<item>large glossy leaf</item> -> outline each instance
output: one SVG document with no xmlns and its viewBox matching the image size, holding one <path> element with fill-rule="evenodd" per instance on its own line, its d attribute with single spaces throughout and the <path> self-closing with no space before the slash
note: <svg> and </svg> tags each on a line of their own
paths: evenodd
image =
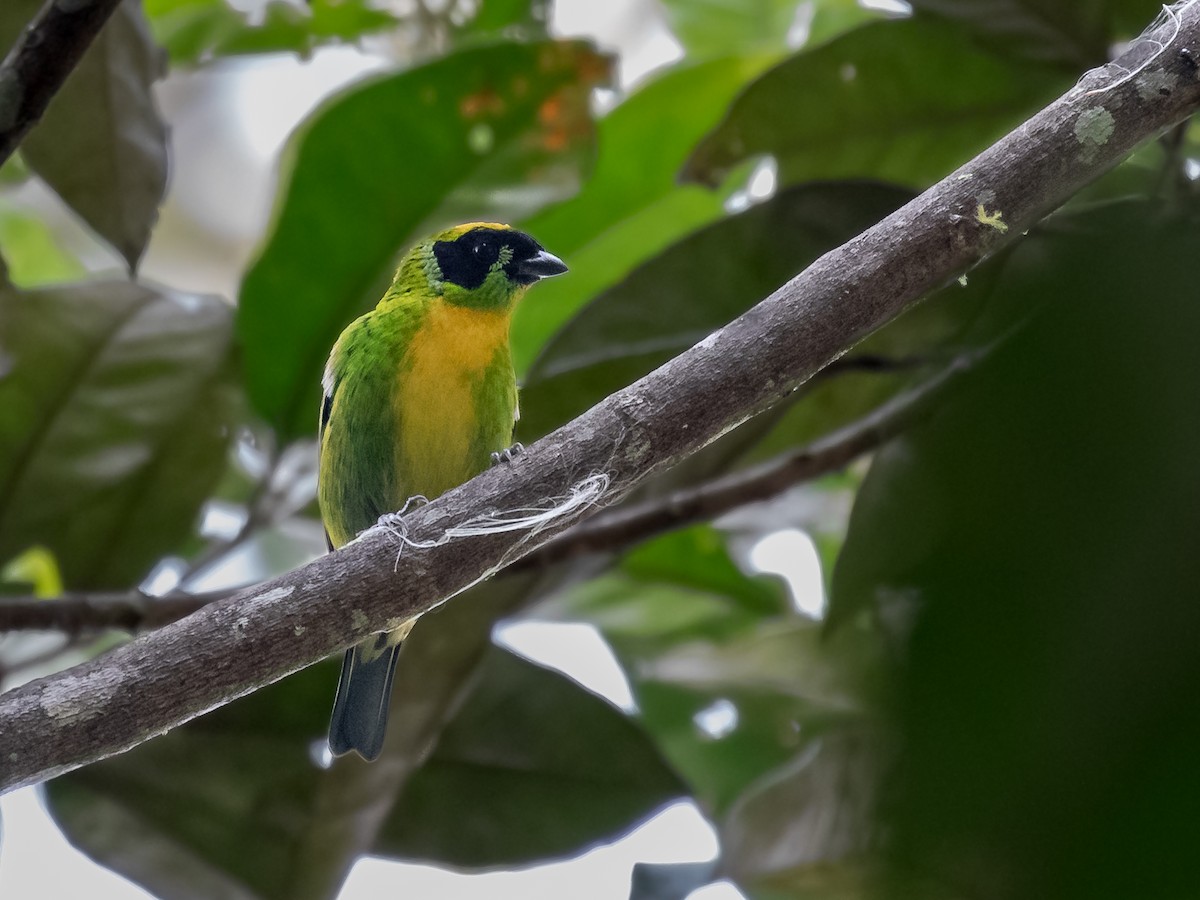
<svg viewBox="0 0 1200 900">
<path fill-rule="evenodd" d="M 808 25 L 808 36 L 806 45 L 810 47 L 824 43 L 850 30 L 873 20 L 906 15 L 905 11 L 890 7 L 865 7 L 856 0 L 820 0 L 812 5 L 812 15 Z"/>
<path fill-rule="evenodd" d="M 819 47 L 795 55 L 762 76 L 735 101 L 723 122 L 699 144 L 684 170 L 684 177 L 717 185 L 737 163 L 762 154 L 776 158 L 781 178 L 786 184 L 822 178 L 873 177 L 923 187 L 962 164 L 1070 84 L 1062 73 L 1024 61 L 1016 62 L 983 51 L 963 28 L 928 17 L 871 23 Z"/>
<path fill-rule="evenodd" d="M 801 390 L 790 404 L 780 407 L 744 458 L 747 462 L 760 461 L 792 450 L 840 428 L 859 421 L 904 390 L 942 376 L 947 365 L 956 365 L 986 350 L 986 340 L 975 333 L 975 322 L 987 314 L 994 297 L 995 282 L 1005 260 L 1001 257 L 987 262 L 959 281 L 952 283 L 862 341 L 851 353 L 819 374 Z"/>
<path fill-rule="evenodd" d="M 850 724 L 812 735 L 803 750 L 783 765 L 763 775 L 745 790 L 724 818 L 720 829 L 725 873 L 743 885 L 766 885 L 785 881 L 788 896 L 802 900 L 861 896 L 861 879 L 854 879 L 853 865 L 867 858 L 878 842 L 875 814 L 878 777 L 886 743 L 882 729 Z"/>
<path fill-rule="evenodd" d="M 496 651 L 479 672 L 478 686 L 468 705 L 444 733 L 428 763 L 411 779 L 383 833 L 377 849 L 390 855 L 475 866 L 528 862 L 531 846 L 539 847 L 539 855 L 570 855 L 618 833 L 666 802 L 683 794 L 684 788 L 639 727 L 605 701 L 584 692 L 570 680 Z"/>
<path fill-rule="evenodd" d="M 461 36 L 468 37 L 516 34 L 525 37 L 545 37 L 546 27 L 551 14 L 551 0 L 491 0 L 478 4 L 472 18 L 458 28 Z"/>
<path fill-rule="evenodd" d="M 726 551 L 724 535 L 712 526 L 699 525 L 659 536 L 652 541 L 626 552 L 621 561 L 621 570 L 640 579 L 668 581 L 678 585 L 713 592 L 736 602 L 758 616 L 779 615 L 788 609 L 780 582 L 765 578 L 749 578 L 732 560 Z"/>
<path fill-rule="evenodd" d="M 231 310 L 219 299 L 161 292 L 124 282 L 97 282 L 86 285 L 21 293 L 9 288 L 0 293 L 0 559 L 9 559 L 33 544 L 45 545 L 58 557 L 67 586 L 125 588 L 137 583 L 159 556 L 177 549 L 191 529 L 197 510 L 223 469 L 235 405 L 230 359 Z"/>
<path fill-rule="evenodd" d="M 693 639 L 722 640 L 746 632 L 762 619 L 786 614 L 789 607 L 781 583 L 761 577 L 749 578 L 729 557 L 722 534 L 710 526 L 695 526 L 652 539 L 624 555 L 615 570 L 555 594 L 537 606 L 534 613 L 538 619 L 584 618 L 606 634 L 632 646 L 659 646 Z"/>
<path fill-rule="evenodd" d="M 152 85 L 164 72 L 162 53 L 152 39 L 137 1 L 127 0 L 118 7 L 51 102 L 42 120 L 28 134 L 21 146 L 24 161 L 55 190 L 84 221 L 119 252 L 132 270 L 144 252 L 166 187 L 167 167 L 166 129 L 152 96 Z M 0 6 L 0 46 L 9 47 L 42 4 L 39 0 L 9 0 Z"/>
<path fill-rule="evenodd" d="M 671 70 L 626 99 L 598 124 L 597 142 L 600 152 L 595 169 L 578 196 L 550 208 L 524 223 L 524 227 L 570 263 L 570 277 L 550 280 L 525 296 L 515 315 L 512 337 L 514 360 L 519 371 L 526 369 L 546 340 L 586 302 L 684 234 L 723 215 L 722 198 L 705 189 L 678 185 L 676 174 L 697 140 L 716 123 L 723 107 L 746 81 L 762 71 L 774 57 L 768 54 L 729 57 Z"/>
<path fill-rule="evenodd" d="M 596 626 L 612 647 L 630 679 L 642 722 L 689 784 L 695 797 L 714 814 L 728 810 L 743 791 L 779 766 L 787 765 L 816 735 L 842 723 L 858 721 L 868 708 L 875 660 L 870 637 L 856 633 L 823 646 L 817 622 L 792 614 L 777 585 L 741 574 L 729 560 L 716 532 L 704 526 L 654 540 L 630 555 L 616 572 L 554 594 L 533 611 L 537 617 L 584 620 Z"/>
<path fill-rule="evenodd" d="M 1163 6 L 1155 0 L 911 0 L 915 9 L 962 22 L 986 43 L 1007 54 L 1062 65 L 1074 71 L 1108 62 L 1110 47 L 1117 41 L 1132 38 L 1154 19 Z"/>
<path fill-rule="evenodd" d="M 143 0 L 156 38 L 169 53 L 175 65 L 193 64 L 228 55 L 279 52 L 310 53 L 322 45 L 339 41 L 349 41 L 399 24 L 396 17 L 366 0 L 316 0 L 300 5 L 280 0 L 272 0 L 253 18 L 223 0 Z"/>
<path fill-rule="evenodd" d="M 320 844 L 303 842 L 311 819 L 322 812 L 315 804 L 318 768 L 313 745 L 323 737 L 327 716 L 326 701 L 337 679 L 335 665 L 328 663 L 306 670 L 126 753 L 51 781 L 46 787 L 50 811 L 69 839 L 90 857 L 168 900 L 210 895 L 245 900 L 270 897 L 329 897 L 293 881 L 292 870 L 313 864 L 304 854 L 325 854 Z M 336 818 L 336 806 L 327 813 Z"/>
<path fill-rule="evenodd" d="M 13 209 L 0 207 L 0 243 L 8 269 L 8 276 L 16 286 L 29 287 L 71 280 L 81 277 L 85 272 L 81 263 L 59 246 L 54 233 L 41 219 Z"/>
<path fill-rule="evenodd" d="M 343 326 L 376 303 L 389 281 L 401 248 L 454 218 L 515 218 L 576 188 L 579 170 L 593 143 L 587 96 L 592 86 L 607 76 L 608 61 L 581 43 L 541 43 L 529 45 L 502 44 L 457 53 L 423 67 L 355 87 L 324 105 L 297 137 L 273 236 L 243 283 L 238 314 L 249 394 L 259 411 L 288 437 L 314 429 L 319 376 L 325 357 Z"/>
<path fill-rule="evenodd" d="M 334 897 L 354 857 L 345 858 L 345 821 L 387 812 L 394 797 L 372 794 L 373 778 L 389 778 L 387 762 L 370 765 L 351 757 L 325 770 L 319 766 L 336 672 L 334 663 L 307 670 L 122 755 L 55 780 L 47 787 L 52 814 L 74 843 L 98 861 L 165 897 L 318 898 Z M 450 722 L 449 730 L 410 783 L 373 852 L 389 855 L 471 865 L 513 864 L 568 853 L 622 831 L 683 790 L 639 729 L 615 709 L 562 676 L 493 649 L 461 708 L 430 710 Z"/>
<path fill-rule="evenodd" d="M 827 713 L 791 691 L 780 692 L 765 683 L 742 684 L 740 672 L 727 678 L 708 653 L 721 645 L 699 643 L 685 646 L 691 662 L 701 666 L 713 665 L 711 673 L 700 682 L 672 665 L 641 673 L 640 661 L 617 640 L 613 646 L 622 662 L 637 674 L 633 682 L 634 695 L 646 726 L 703 806 L 715 814 L 724 812 L 754 782 L 793 757 L 809 739 L 808 726 L 815 716 L 818 720 Z M 737 650 L 728 651 L 730 658 L 752 657 L 758 647 L 751 637 Z M 812 646 L 794 646 L 792 652 L 811 652 Z"/>
<path fill-rule="evenodd" d="M 682 240 L 594 300 L 549 342 L 531 369 L 522 399 L 521 434 L 535 437 L 565 421 L 689 347 L 752 306 L 829 249 L 854 236 L 902 204 L 910 196 L 907 191 L 878 184 L 846 183 L 807 186 L 785 191 L 742 214 L 722 220 Z"/>
<path fill-rule="evenodd" d="M 193 897 L 197 883 L 218 896 L 266 898 L 334 897 L 356 858 L 371 851 L 400 791 L 422 763 L 472 691 L 475 671 L 490 651 L 491 621 L 527 593 L 536 593 L 534 577 L 493 579 L 424 618 L 412 632 L 401 656 L 392 697 L 392 726 L 381 759 L 371 765 L 352 755 L 320 765 L 338 671 L 334 662 L 300 673 L 115 759 L 51 783 L 51 807 L 68 834 L 95 859 L 165 897 Z M 177 786 L 169 794 L 157 795 L 153 787 L 162 782 Z"/>
<path fill-rule="evenodd" d="M 1017 250 L 997 290 L 1013 311 L 989 326 L 1000 335 L 1030 307 L 1038 312 L 967 377 L 934 417 L 879 455 L 859 496 L 834 582 L 833 604 L 845 622 L 862 608 L 907 626 L 898 634 L 908 645 L 901 671 L 903 760 L 893 781 L 889 823 L 900 871 L 937 875 L 952 896 L 1095 898 L 1184 896 L 1200 888 L 1200 869 L 1192 852 L 1200 783 L 1193 760 L 1200 749 L 1200 722 L 1192 687 L 1200 677 L 1200 659 L 1189 636 L 1200 632 L 1200 561 L 1191 538 L 1200 527 L 1195 461 L 1200 453 L 1200 359 L 1194 349 L 1200 309 L 1194 302 L 1192 250 L 1200 234 L 1191 220 L 1163 221 L 1126 203 Z"/>
<path fill-rule="evenodd" d="M 669 25 L 688 53 L 694 56 L 711 56 L 737 51 L 768 48 L 781 50 L 785 48 L 789 30 L 796 24 L 798 0 L 664 0 L 663 5 Z"/>
<path fill-rule="evenodd" d="M 174 65 L 191 65 L 239 55 L 291 52 L 306 56 L 326 45 L 355 41 L 388 30 L 401 29 L 401 45 L 411 46 L 421 57 L 445 35 L 452 35 L 456 43 L 499 36 L 545 37 L 546 0 L 488 0 L 471 10 L 464 7 L 429 18 L 414 13 L 402 14 L 370 0 L 311 0 L 303 4 L 272 0 L 252 15 L 225 0 L 143 0 L 157 40 L 168 50 Z"/>
</svg>

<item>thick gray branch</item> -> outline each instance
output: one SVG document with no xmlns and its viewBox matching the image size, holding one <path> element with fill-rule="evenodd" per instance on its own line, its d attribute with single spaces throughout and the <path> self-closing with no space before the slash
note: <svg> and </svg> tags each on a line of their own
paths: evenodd
<svg viewBox="0 0 1200 900">
<path fill-rule="evenodd" d="M 606 511 L 565 531 L 508 568 L 512 570 L 528 570 L 588 554 L 615 552 L 660 533 L 719 516 L 741 506 L 770 498 L 792 486 L 839 470 L 855 459 L 881 445 L 926 411 L 945 382 L 968 364 L 964 358 L 928 382 L 893 399 L 860 420 L 774 460 L 634 505 Z M 212 602 L 234 595 L 234 589 L 206 594 L 175 593 L 155 598 L 138 592 L 74 593 L 51 599 L 20 596 L 0 599 L 0 633 L 31 630 L 58 631 L 76 634 L 116 628 L 132 632 L 153 629 L 185 617 Z"/>
<path fill-rule="evenodd" d="M 0 788 L 29 784 L 121 751 L 442 602 L 545 543 L 572 523 L 564 517 L 534 533 L 514 531 L 446 540 L 446 529 L 476 519 L 482 511 L 515 510 L 567 495 L 575 484 L 598 472 L 610 477 L 601 505 L 623 498 L 646 478 L 682 460 L 751 416 L 786 397 L 803 381 L 924 295 L 965 272 L 1123 158 L 1132 148 L 1200 108 L 1200 85 L 1194 60 L 1200 56 L 1200 4 L 1193 3 L 1131 51 L 1142 57 L 1089 73 L 1075 88 L 975 159 L 863 234 L 828 254 L 734 322 L 534 445 L 511 466 L 497 467 L 406 517 L 408 544 L 377 528 L 337 552 L 151 633 L 97 659 L 0 695 Z M 1131 77 L 1153 45 L 1163 50 Z"/>
<path fill-rule="evenodd" d="M 47 0 L 40 12 L 26 29 L 0 66 L 0 165 L 9 158 L 26 134 L 41 117 L 54 96 L 121 0 Z"/>
</svg>

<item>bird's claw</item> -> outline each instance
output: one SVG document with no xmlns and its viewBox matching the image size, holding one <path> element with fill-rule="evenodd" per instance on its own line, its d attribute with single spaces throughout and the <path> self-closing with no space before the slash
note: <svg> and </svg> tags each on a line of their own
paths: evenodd
<svg viewBox="0 0 1200 900">
<path fill-rule="evenodd" d="M 406 527 L 404 517 L 413 509 L 424 505 L 430 502 L 426 496 L 417 494 L 407 499 L 404 505 L 400 510 L 383 514 L 378 519 L 374 526 L 394 530 Z"/>
<path fill-rule="evenodd" d="M 490 453 L 492 467 L 502 462 L 511 463 L 515 457 L 524 452 L 525 448 L 523 444 L 517 441 L 513 445 L 501 451 Z"/>
</svg>

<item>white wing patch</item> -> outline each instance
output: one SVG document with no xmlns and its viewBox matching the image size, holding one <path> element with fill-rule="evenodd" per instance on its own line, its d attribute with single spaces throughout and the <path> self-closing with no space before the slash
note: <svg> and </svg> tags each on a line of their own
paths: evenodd
<svg viewBox="0 0 1200 900">
<path fill-rule="evenodd" d="M 319 417 L 318 441 L 323 444 L 323 436 L 331 414 L 334 393 L 336 386 L 335 362 L 338 352 L 339 342 L 335 344 L 325 368 L 322 379 L 323 393 Z"/>
<path fill-rule="evenodd" d="M 331 397 L 334 389 L 335 383 L 334 363 L 336 351 L 336 346 L 327 363 L 322 378 L 322 385 L 325 399 Z"/>
</svg>

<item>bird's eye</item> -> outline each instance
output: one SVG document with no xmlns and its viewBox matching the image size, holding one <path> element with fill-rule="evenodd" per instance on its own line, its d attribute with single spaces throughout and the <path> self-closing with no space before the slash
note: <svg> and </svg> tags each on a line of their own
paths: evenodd
<svg viewBox="0 0 1200 900">
<path fill-rule="evenodd" d="M 474 246 L 474 253 L 478 256 L 482 256 L 487 250 L 489 246 L 487 241 L 482 241 Z"/>
</svg>

